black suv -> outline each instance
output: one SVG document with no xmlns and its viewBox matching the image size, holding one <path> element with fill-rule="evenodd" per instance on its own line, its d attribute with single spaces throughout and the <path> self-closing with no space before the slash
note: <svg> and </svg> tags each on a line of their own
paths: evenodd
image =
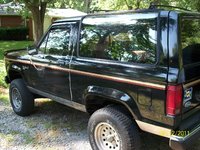
<svg viewBox="0 0 200 150">
<path fill-rule="evenodd" d="M 6 80 L 10 85 L 10 98 L 11 104 L 15 113 L 21 116 L 26 116 L 31 114 L 34 108 L 34 97 L 47 97 L 63 104 L 88 113 L 92 115 L 88 124 L 88 132 L 91 145 L 93 149 L 98 150 L 110 149 L 119 150 L 129 150 L 140 149 L 140 140 L 139 131 L 144 131 L 168 138 L 170 147 L 174 149 L 184 149 L 200 135 L 200 21 L 200 14 L 188 11 L 153 9 L 119 12 L 112 12 L 100 14 L 95 14 L 55 21 L 36 47 L 28 50 L 14 50 L 5 53 L 5 61 L 7 73 Z"/>
</svg>

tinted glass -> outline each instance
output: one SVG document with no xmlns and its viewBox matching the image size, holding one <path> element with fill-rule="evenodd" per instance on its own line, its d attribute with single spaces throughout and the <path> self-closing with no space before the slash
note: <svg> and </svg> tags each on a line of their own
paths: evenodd
<svg viewBox="0 0 200 150">
<path fill-rule="evenodd" d="M 59 55 L 64 56 L 69 54 L 69 50 L 70 32 L 71 30 L 70 26 L 68 27 L 59 27 L 51 29 L 48 34 L 45 38 L 41 44 L 39 48 L 39 51 L 45 54 L 55 55 Z"/>
<path fill-rule="evenodd" d="M 95 16 L 91 16 L 84 19 L 82 23 L 82 27 L 80 45 L 80 50 L 79 55 L 85 57 L 99 58 L 104 59 L 115 60 L 125 62 L 147 63 L 151 64 L 155 63 L 156 59 L 156 54 L 157 32 L 157 14 L 149 14 L 145 15 L 139 14 L 135 15 L 131 14 L 127 14 L 125 15 L 115 15 L 99 16 L 101 17 Z"/>
<path fill-rule="evenodd" d="M 183 53 L 183 61 L 184 65 L 190 64 L 198 62 L 200 62 L 200 18 L 198 19 L 193 17 L 190 19 L 191 18 L 186 18 L 182 20 L 181 36 L 181 40 Z"/>
<path fill-rule="evenodd" d="M 45 54 L 47 41 L 48 37 L 48 35 L 46 36 L 45 37 L 40 45 L 38 49 L 39 53 Z"/>
</svg>

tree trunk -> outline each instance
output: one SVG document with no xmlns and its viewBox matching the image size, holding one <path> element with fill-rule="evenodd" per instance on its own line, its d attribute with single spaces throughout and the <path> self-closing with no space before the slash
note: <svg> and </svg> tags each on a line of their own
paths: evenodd
<svg viewBox="0 0 200 150">
<path fill-rule="evenodd" d="M 153 3 L 157 5 L 161 5 L 161 0 L 154 0 Z"/>
<path fill-rule="evenodd" d="M 140 6 L 141 0 L 137 0 L 136 3 L 136 9 L 140 9 Z"/>
<path fill-rule="evenodd" d="M 90 7 L 92 0 L 85 0 L 85 12 L 88 13 L 90 12 Z"/>
<path fill-rule="evenodd" d="M 43 29 L 44 19 L 46 8 L 47 3 L 45 2 L 41 2 L 39 3 L 34 3 L 36 4 L 30 3 L 25 3 L 27 8 L 31 11 L 32 15 L 33 23 L 33 31 L 34 43 L 37 44 L 42 36 L 43 34 Z"/>
<path fill-rule="evenodd" d="M 197 1 L 195 6 L 196 6 L 197 11 L 200 12 L 200 1 Z"/>
<path fill-rule="evenodd" d="M 33 35 L 34 39 L 34 43 L 37 44 L 39 40 L 43 33 L 42 28 L 43 24 L 41 24 L 40 16 L 39 9 L 35 8 L 37 9 L 35 9 L 31 11 L 33 20 L 33 32 L 34 30 Z"/>
<path fill-rule="evenodd" d="M 128 9 L 128 10 L 132 10 L 133 8 L 133 7 L 129 5 L 127 0 L 125 0 L 126 5 Z"/>
<path fill-rule="evenodd" d="M 43 35 L 44 31 L 44 22 L 45 14 L 46 10 L 47 2 L 41 2 L 41 4 L 40 9 L 41 7 L 40 12 L 40 20 L 41 24 L 40 31 L 41 29 L 40 34 L 38 38 L 37 41 L 38 43 L 39 41 Z"/>
</svg>

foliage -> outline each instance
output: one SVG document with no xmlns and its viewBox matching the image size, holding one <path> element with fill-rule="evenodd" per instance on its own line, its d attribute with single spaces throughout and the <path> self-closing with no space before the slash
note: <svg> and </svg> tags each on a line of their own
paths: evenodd
<svg viewBox="0 0 200 150">
<path fill-rule="evenodd" d="M 79 11 L 89 12 L 97 10 L 118 10 L 137 9 L 148 8 L 150 3 L 153 2 L 157 4 L 166 5 L 170 5 L 182 7 L 195 11 L 199 11 L 200 13 L 200 1 L 198 0 L 193 0 L 192 2 L 189 0 L 178 0 L 180 1 L 174 0 L 123 0 L 41 0 L 18 0 L 18 2 L 23 3 L 24 3 L 26 7 L 25 8 L 24 10 L 20 12 L 22 16 L 26 17 L 29 15 L 28 11 L 30 11 L 31 12 L 34 24 L 34 32 L 35 30 L 34 36 L 35 42 L 39 41 L 43 33 L 43 28 L 44 16 L 46 9 L 46 7 L 59 8 L 71 8 L 81 10 Z M 0 3 L 10 2 L 10 0 L 0 0 Z"/>
<path fill-rule="evenodd" d="M 44 19 L 47 3 L 51 1 L 52 0 L 42 0 L 44 1 L 38 0 L 33 0 L 35 1 L 29 0 L 17 0 L 21 3 L 24 3 L 25 4 L 25 8 L 31 12 L 31 14 L 33 21 L 33 26 L 34 32 L 33 34 L 35 43 L 37 43 L 39 41 L 43 34 L 43 29 Z"/>
<path fill-rule="evenodd" d="M 8 3 L 13 1 L 11 0 L 0 0 L 0 4 L 3 3 Z"/>
<path fill-rule="evenodd" d="M 28 32 L 28 28 L 26 27 L 17 27 L 13 28 L 0 28 L 0 40 L 26 40 L 27 38 Z"/>
<path fill-rule="evenodd" d="M 90 12 L 88 11 L 95 9 L 93 8 L 97 6 L 96 3 L 97 5 L 97 0 L 58 0 L 60 1 L 56 0 L 52 0 L 49 4 L 48 2 L 48 7 L 57 8 L 70 8 L 79 10 L 85 12 Z"/>
<path fill-rule="evenodd" d="M 5 73 L 5 69 L 3 61 L 0 61 L 0 87 L 7 87 L 7 85 L 4 81 Z"/>
<path fill-rule="evenodd" d="M 4 51 L 12 49 L 18 49 L 27 47 L 28 45 L 32 45 L 33 42 L 31 41 L 0 41 L 0 86 L 3 87 L 7 87 L 7 85 L 4 81 L 5 73 L 6 75 L 5 70 L 5 66 L 3 60 L 3 55 Z"/>
<path fill-rule="evenodd" d="M 180 1 L 175 0 L 171 0 L 171 3 L 169 3 L 175 5 L 173 6 L 178 6 L 184 8 L 194 11 L 196 11 L 200 12 L 200 1 L 198 0 L 192 0 L 194 1 L 186 0 L 178 0 Z"/>
<path fill-rule="evenodd" d="M 17 49 L 24 48 L 33 44 L 33 41 L 0 41 L 0 61 L 4 60 L 3 59 L 3 53 L 8 50 L 15 49 Z"/>
<path fill-rule="evenodd" d="M 177 6 L 185 8 L 196 11 L 200 11 L 200 2 L 199 0 L 195 0 L 191 2 L 190 0 L 178 0 L 180 1 L 174 0 L 139 0 L 99 0 L 94 0 L 93 2 L 93 4 L 95 4 L 95 7 L 100 10 L 122 10 L 133 9 L 137 9 L 148 8 L 151 2 L 154 2 L 155 4 L 164 5 L 168 5 Z M 95 1 L 96 1 L 96 3 L 94 2 Z"/>
</svg>

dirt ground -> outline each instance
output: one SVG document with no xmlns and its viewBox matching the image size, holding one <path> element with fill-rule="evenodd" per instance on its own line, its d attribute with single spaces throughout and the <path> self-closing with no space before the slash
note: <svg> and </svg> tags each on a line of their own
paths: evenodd
<svg viewBox="0 0 200 150">
<path fill-rule="evenodd" d="M 13 112 L 9 103 L 7 96 L 1 96 L 0 99 L 0 150 L 19 150 L 27 149 L 56 150 L 92 150 L 88 141 L 87 130 L 87 124 L 89 117 L 87 114 L 67 107 L 59 104 L 50 100 L 37 100 L 34 114 L 28 117 L 22 117 L 18 116 Z M 142 143 L 142 150 L 170 150 L 168 143 L 168 139 L 159 137 L 151 134 L 145 133 L 141 133 Z M 200 150 L 200 140 L 199 138 L 190 150 Z M 7 93 L 7 91 L 0 91 L 3 92 Z"/>
</svg>

